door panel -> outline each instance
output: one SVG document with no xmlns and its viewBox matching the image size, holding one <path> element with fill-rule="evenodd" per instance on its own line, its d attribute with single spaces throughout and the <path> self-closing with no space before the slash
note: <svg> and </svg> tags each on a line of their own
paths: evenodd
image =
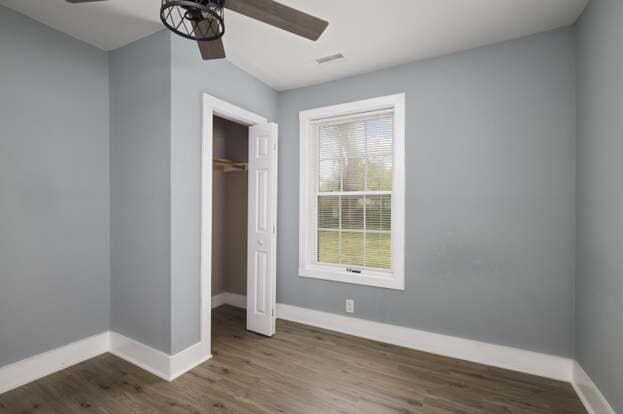
<svg viewBox="0 0 623 414">
<path fill-rule="evenodd" d="M 256 251 L 256 280 L 257 280 L 255 296 L 256 298 L 256 306 L 255 311 L 259 314 L 266 314 L 266 279 L 268 269 L 267 262 L 267 251 Z"/>
<path fill-rule="evenodd" d="M 256 184 L 258 208 L 256 209 L 257 217 L 257 227 L 256 231 L 266 233 L 269 231 L 268 225 L 270 212 L 268 204 L 269 188 L 268 184 L 270 172 L 270 169 L 264 168 L 256 170 Z"/>
<path fill-rule="evenodd" d="M 247 317 L 247 329 L 254 332 L 269 336 L 274 335 L 275 329 L 276 283 L 276 230 L 277 188 L 277 151 L 278 129 L 276 124 L 272 123 L 250 127 L 249 132 L 249 172 L 250 182 L 249 191 L 248 256 Z"/>
</svg>

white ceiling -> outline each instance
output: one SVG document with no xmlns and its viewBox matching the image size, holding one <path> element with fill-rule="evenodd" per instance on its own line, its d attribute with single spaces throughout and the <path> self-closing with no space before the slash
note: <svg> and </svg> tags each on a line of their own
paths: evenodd
<svg viewBox="0 0 623 414">
<path fill-rule="evenodd" d="M 304 0 L 279 0 L 283 3 L 328 20 L 331 25 L 317 43 L 309 41 L 271 27 L 232 12 L 226 14 L 227 31 L 224 41 L 230 61 L 278 90 L 285 90 L 315 84 L 413 61 L 442 55 L 572 25 L 581 14 L 589 0 Z M 112 0 L 94 4 L 71 5 L 62 0 L 0 0 L 0 4 L 27 15 L 58 30 L 105 50 L 112 50 L 162 29 L 158 16 L 160 0 Z M 319 66 L 314 59 L 341 52 L 346 58 Z"/>
<path fill-rule="evenodd" d="M 71 4 L 63 0 L 0 0 L 0 4 L 33 18 L 55 29 L 66 33 L 85 42 L 104 50 L 112 50 L 118 48 L 162 29 L 163 27 L 159 20 L 159 0 L 114 0 L 84 4 Z"/>
</svg>

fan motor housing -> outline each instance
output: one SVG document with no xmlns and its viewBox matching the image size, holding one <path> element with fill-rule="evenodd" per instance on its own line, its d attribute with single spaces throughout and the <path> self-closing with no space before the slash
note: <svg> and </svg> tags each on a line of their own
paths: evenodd
<svg viewBox="0 0 623 414">
<path fill-rule="evenodd" d="M 199 41 L 211 41 L 219 39 L 225 34 L 224 11 L 224 6 L 225 0 L 162 0 L 162 4 L 160 12 L 160 17 L 163 24 L 170 30 L 179 35 L 188 39 Z"/>
</svg>

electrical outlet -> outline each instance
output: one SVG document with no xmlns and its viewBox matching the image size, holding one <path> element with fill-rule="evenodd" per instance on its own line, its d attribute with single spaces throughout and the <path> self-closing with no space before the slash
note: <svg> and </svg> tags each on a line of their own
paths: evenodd
<svg viewBox="0 0 623 414">
<path fill-rule="evenodd" d="M 346 302 L 346 312 L 349 313 L 354 313 L 354 300 L 351 299 L 347 299 Z"/>
</svg>

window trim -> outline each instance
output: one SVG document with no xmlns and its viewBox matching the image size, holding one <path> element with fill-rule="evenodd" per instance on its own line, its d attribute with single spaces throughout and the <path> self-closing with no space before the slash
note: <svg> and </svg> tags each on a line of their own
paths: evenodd
<svg viewBox="0 0 623 414">
<path fill-rule="evenodd" d="M 405 93 L 393 95 L 302 111 L 299 115 L 300 150 L 299 185 L 300 189 L 299 202 L 299 276 L 303 277 L 398 290 L 405 290 L 405 130 L 406 125 L 405 116 Z M 381 110 L 392 110 L 394 115 L 393 168 L 392 207 L 392 271 L 383 271 L 365 270 L 365 276 L 338 269 L 335 265 L 317 264 L 312 256 L 315 249 L 309 244 L 316 238 L 312 236 L 315 219 L 309 220 L 315 213 L 311 211 L 310 199 L 315 193 L 311 185 L 315 178 L 309 176 L 313 168 L 309 168 L 309 163 L 314 162 L 309 155 L 314 153 L 312 136 L 314 124 L 324 119 L 353 116 Z"/>
</svg>

